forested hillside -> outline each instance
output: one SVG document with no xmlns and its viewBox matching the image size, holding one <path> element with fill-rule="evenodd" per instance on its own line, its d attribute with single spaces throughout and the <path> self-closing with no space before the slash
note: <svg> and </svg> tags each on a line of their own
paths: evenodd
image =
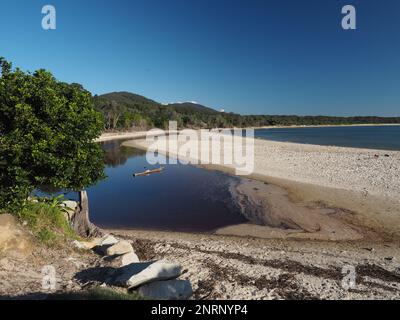
<svg viewBox="0 0 400 320">
<path fill-rule="evenodd" d="M 169 104 L 165 105 L 139 95 L 127 92 L 114 92 L 94 97 L 95 106 L 103 113 L 105 120 L 105 130 L 112 130 L 146 129 L 156 127 L 164 129 L 168 127 L 168 121 L 173 120 L 177 121 L 179 128 L 215 128 L 238 127 L 254 127 L 274 125 L 330 125 L 351 124 L 400 123 L 400 117 L 395 117 L 389 118 L 368 116 L 346 117 L 314 116 L 278 115 L 242 115 L 231 113 L 220 112 L 208 107 L 198 104 L 189 102 Z"/>
</svg>

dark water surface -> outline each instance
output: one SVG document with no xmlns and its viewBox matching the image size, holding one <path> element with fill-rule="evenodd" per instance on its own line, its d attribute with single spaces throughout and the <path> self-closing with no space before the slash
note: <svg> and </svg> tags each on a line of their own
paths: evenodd
<svg viewBox="0 0 400 320">
<path fill-rule="evenodd" d="M 255 130 L 255 137 L 262 138 L 269 140 L 280 141 L 285 141 L 298 143 L 324 145 L 351 147 L 375 149 L 392 150 L 400 150 L 400 126 L 355 126 L 351 127 L 341 126 L 336 127 L 320 127 L 298 128 L 289 128 L 261 129 Z"/>
<path fill-rule="evenodd" d="M 106 151 L 106 174 L 108 178 L 88 189 L 90 212 L 91 221 L 102 227 L 115 228 L 139 228 L 161 230 L 184 231 L 196 231 L 205 232 L 214 230 L 221 227 L 246 222 L 245 218 L 240 214 L 237 208 L 233 207 L 229 187 L 235 178 L 220 172 L 207 170 L 188 165 L 162 165 L 166 168 L 163 172 L 141 177 L 133 177 L 132 173 L 144 171 L 144 167 L 150 169 L 158 166 L 148 166 L 144 151 L 132 148 L 120 146 L 120 140 L 102 143 L 103 147 Z"/>
</svg>

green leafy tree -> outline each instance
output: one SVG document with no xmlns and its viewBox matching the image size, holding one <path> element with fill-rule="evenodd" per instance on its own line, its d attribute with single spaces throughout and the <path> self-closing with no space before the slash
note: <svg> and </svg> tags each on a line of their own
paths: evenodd
<svg viewBox="0 0 400 320">
<path fill-rule="evenodd" d="M 95 183 L 104 176 L 103 152 L 98 144 L 94 143 L 94 139 L 100 135 L 103 127 L 103 116 L 94 108 L 91 94 L 78 84 L 68 84 L 57 81 L 50 73 L 44 70 L 39 70 L 33 73 L 26 73 L 17 68 L 13 70 L 11 64 L 0 57 L 1 76 L 0 81 L 0 209 L 14 210 L 20 208 L 30 193 L 36 188 L 42 185 L 46 185 L 69 190 L 79 190 Z"/>
</svg>

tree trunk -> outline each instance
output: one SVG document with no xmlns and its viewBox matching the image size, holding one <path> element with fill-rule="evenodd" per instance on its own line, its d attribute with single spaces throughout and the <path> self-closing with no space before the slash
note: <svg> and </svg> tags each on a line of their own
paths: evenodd
<svg viewBox="0 0 400 320">
<path fill-rule="evenodd" d="M 103 231 L 90 222 L 89 215 L 89 208 L 87 192 L 85 191 L 79 191 L 79 204 L 77 210 L 72 219 L 72 225 L 74 230 L 79 236 L 86 237 L 97 237 L 103 235 Z"/>
</svg>

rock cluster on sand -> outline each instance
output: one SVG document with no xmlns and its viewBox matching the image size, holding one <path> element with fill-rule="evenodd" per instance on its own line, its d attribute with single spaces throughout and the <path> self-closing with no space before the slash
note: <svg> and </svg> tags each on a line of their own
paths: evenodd
<svg viewBox="0 0 400 320">
<path fill-rule="evenodd" d="M 91 249 L 100 254 L 105 256 L 105 259 L 111 260 L 111 264 L 116 267 L 109 284 L 126 288 L 129 290 L 135 290 L 144 296 L 156 299 L 168 300 L 187 299 L 192 295 L 192 287 L 190 281 L 186 280 L 176 280 L 182 273 L 182 268 L 180 264 L 162 260 L 141 262 L 135 252 L 130 242 L 125 240 L 119 240 L 111 235 L 107 235 L 102 238 L 84 242 L 76 241 L 72 242 L 77 249 Z"/>
</svg>

